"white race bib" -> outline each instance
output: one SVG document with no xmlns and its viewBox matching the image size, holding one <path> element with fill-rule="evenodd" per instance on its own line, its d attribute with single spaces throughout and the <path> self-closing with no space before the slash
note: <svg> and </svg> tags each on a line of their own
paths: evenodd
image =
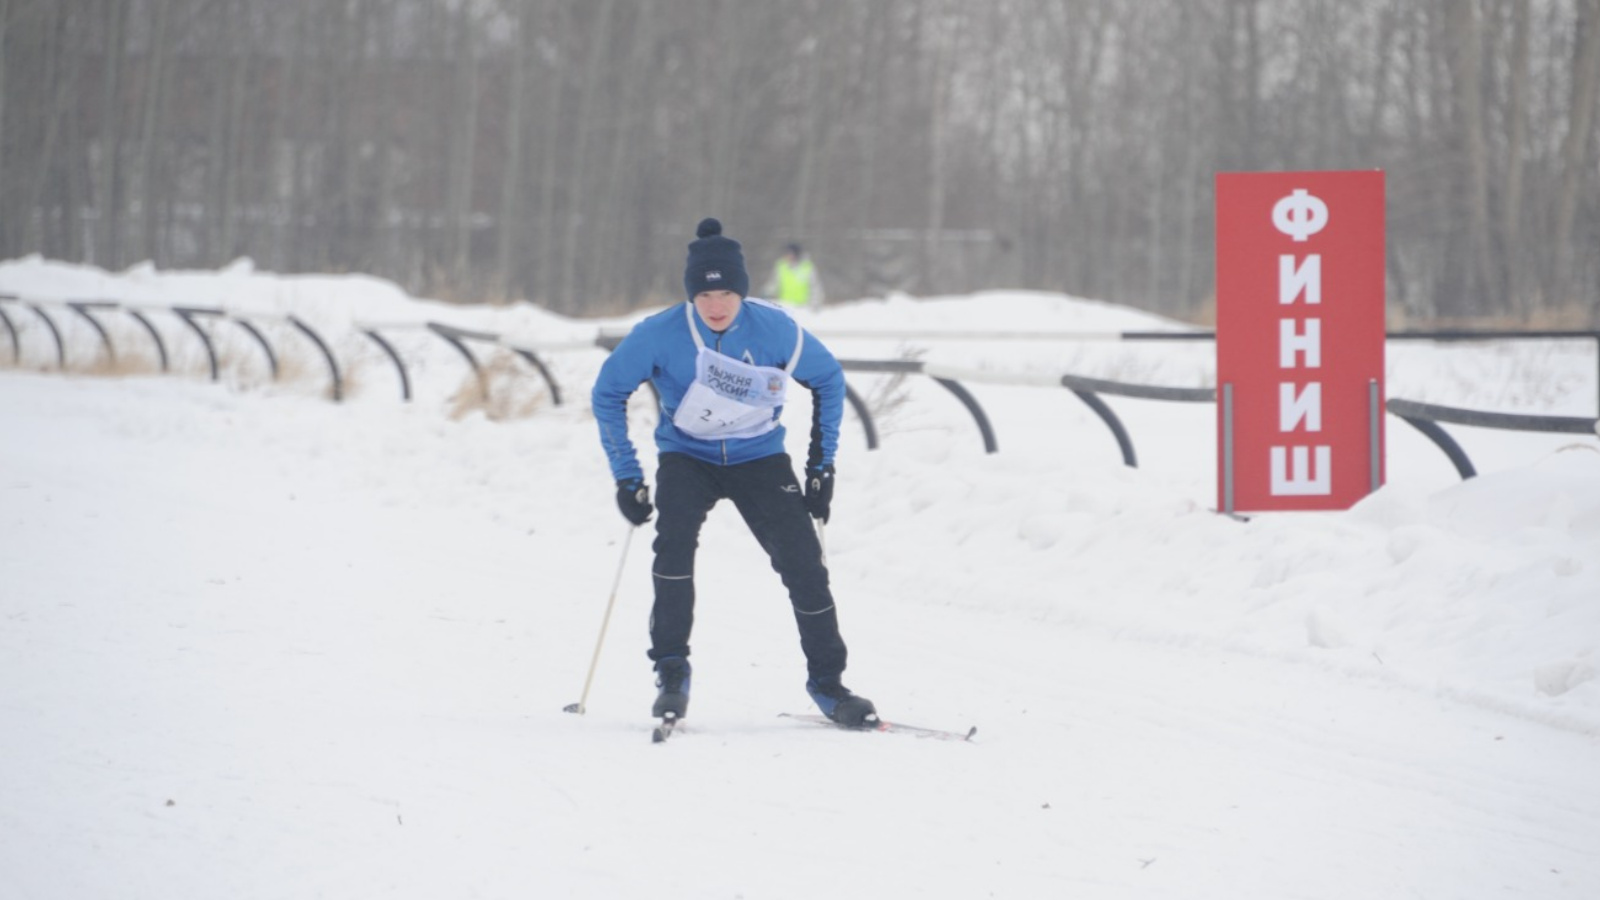
<svg viewBox="0 0 1600 900">
<path fill-rule="evenodd" d="M 753 438 L 767 433 L 778 427 L 780 408 L 785 401 L 788 378 L 800 359 L 805 332 L 797 327 L 796 343 L 786 371 L 782 368 L 758 366 L 729 357 L 705 346 L 696 326 L 693 304 L 686 305 L 687 325 L 698 348 L 695 379 L 686 392 L 673 417 L 673 425 L 691 436 L 705 440 Z"/>
<path fill-rule="evenodd" d="M 757 437 L 774 429 L 778 424 L 778 409 L 785 402 L 788 374 L 780 368 L 755 366 L 702 347 L 696 357 L 696 377 L 676 410 L 673 421 L 679 429 L 695 437 L 707 440 Z"/>
</svg>

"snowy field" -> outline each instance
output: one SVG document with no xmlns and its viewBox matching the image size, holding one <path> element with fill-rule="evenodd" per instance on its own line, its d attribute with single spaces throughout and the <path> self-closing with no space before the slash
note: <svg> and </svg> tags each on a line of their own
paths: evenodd
<svg viewBox="0 0 1600 900">
<path fill-rule="evenodd" d="M 680 735 L 650 744 L 648 529 L 627 540 L 586 400 L 602 352 L 579 345 L 626 322 L 563 320 L 527 306 L 467 309 L 413 300 L 374 278 L 276 277 L 241 263 L 218 273 L 107 272 L 28 259 L 0 264 L 0 291 L 38 302 L 106 298 L 146 310 L 167 338 L 174 374 L 155 374 L 153 342 L 124 313 L 102 313 L 120 354 L 109 367 L 89 326 L 61 311 L 72 375 L 57 374 L 47 331 L 19 301 L 3 306 L 20 330 L 21 360 L 0 340 L 0 898 L 883 898 L 1599 898 L 1600 887 L 1600 438 L 1450 428 L 1481 473 L 1464 484 L 1441 452 L 1402 421 L 1388 418 L 1388 486 L 1347 512 L 1259 516 L 1244 524 L 1215 515 L 1213 408 L 1107 397 L 1133 434 L 1141 467 L 1124 468 L 1110 432 L 1066 390 L 968 382 L 993 421 L 1001 452 L 989 456 L 961 405 L 928 379 L 851 375 L 852 386 L 876 408 L 883 446 L 869 453 L 859 421 L 847 411 L 828 551 L 852 664 L 845 680 L 895 721 L 979 731 L 971 744 L 839 731 L 778 717 L 808 710 L 802 661 L 781 586 L 731 507 L 714 510 L 701 544 L 693 703 Z M 1211 384 L 1211 345 L 899 338 L 929 331 L 1099 331 L 1180 327 L 1129 309 L 1048 294 L 995 292 L 971 297 L 865 300 L 802 316 L 845 359 L 912 357 L 1012 377 L 1068 373 L 1183 388 Z M 1596 392 L 1593 344 L 1390 346 L 1389 396 L 1481 409 L 1593 417 Z M 484 405 L 462 358 L 416 326 L 430 319 L 541 347 L 566 402 L 505 351 L 486 355 L 494 400 Z M 213 385 L 197 340 L 164 308 L 188 303 L 254 314 L 285 357 L 279 382 L 242 330 L 211 321 L 225 365 Z M 350 379 L 344 403 L 329 402 L 321 359 L 277 317 L 294 314 L 325 333 Z M 584 716 L 561 711 L 579 697 L 618 566 L 617 604 Z M 356 327 L 375 325 L 410 359 L 415 401 L 402 404 L 394 368 Z M 652 414 L 641 391 L 633 436 L 645 448 Z"/>
</svg>

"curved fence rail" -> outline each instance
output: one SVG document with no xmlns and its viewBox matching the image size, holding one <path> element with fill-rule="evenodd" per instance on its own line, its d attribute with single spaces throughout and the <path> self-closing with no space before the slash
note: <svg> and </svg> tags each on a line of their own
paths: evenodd
<svg viewBox="0 0 1600 900">
<path fill-rule="evenodd" d="M 1185 388 L 1137 385 L 1064 374 L 1060 379 L 1061 385 L 1071 391 L 1097 414 L 1113 433 L 1121 451 L 1125 465 L 1137 468 L 1137 459 L 1130 435 L 1112 410 L 1098 395 L 1107 394 L 1137 398 L 1181 402 L 1215 402 L 1216 392 L 1214 388 Z"/>
<path fill-rule="evenodd" d="M 128 315 L 138 322 L 149 335 L 154 343 L 157 350 L 161 371 L 165 373 L 170 371 L 170 362 L 165 343 L 160 334 L 148 317 L 142 312 L 136 309 L 124 308 Z"/>
<path fill-rule="evenodd" d="M 280 376 L 280 369 L 277 355 L 265 335 L 251 322 L 242 318 L 236 318 L 232 320 L 253 339 L 263 352 L 267 360 L 271 377 L 275 382 Z"/>
<path fill-rule="evenodd" d="M 172 314 L 196 337 L 205 352 L 210 380 L 220 380 L 220 364 L 212 334 L 201 322 L 206 321 L 228 322 L 240 328 L 260 348 L 266 359 L 271 378 L 276 381 L 280 376 L 279 354 L 256 322 L 278 320 L 305 336 L 315 347 L 326 363 L 330 378 L 330 393 L 336 401 L 343 397 L 343 378 L 336 357 L 324 339 L 311 325 L 294 315 L 243 314 L 216 307 L 191 306 L 135 307 L 108 300 L 26 301 L 13 295 L 0 294 L 0 318 L 10 338 L 13 364 L 21 362 L 21 340 L 14 321 L 5 311 L 6 302 L 20 303 L 34 313 L 47 327 L 55 349 L 57 369 L 65 370 L 68 366 L 65 343 L 58 324 L 45 310 L 46 306 L 63 307 L 83 320 L 95 333 L 108 362 L 115 365 L 119 356 L 112 335 L 95 313 L 120 311 L 131 317 L 150 338 L 156 349 L 161 371 L 170 372 L 170 357 L 166 342 L 148 314 L 163 310 Z"/>
<path fill-rule="evenodd" d="M 956 398 L 974 421 L 986 453 L 998 453 L 998 438 L 982 404 L 963 382 L 1067 388 L 1087 406 L 1112 433 L 1125 465 L 1137 468 L 1138 458 L 1131 433 L 1103 397 L 1108 396 L 1181 403 L 1216 403 L 1217 393 L 1214 387 L 1176 387 L 1126 383 L 1078 375 L 1008 375 L 982 370 L 964 370 L 907 359 L 840 359 L 845 372 L 927 376 Z M 1486 412 L 1393 398 L 1383 408 L 1419 430 L 1442 450 L 1464 480 L 1476 476 L 1471 460 L 1442 424 L 1520 431 L 1600 435 L 1600 418 Z M 66 344 L 61 330 L 45 307 L 62 307 L 83 320 L 95 334 L 105 358 L 114 364 L 118 357 L 113 337 L 97 314 L 120 311 L 134 319 L 155 344 L 163 373 L 170 370 L 167 344 L 149 317 L 152 307 L 139 308 L 107 300 L 38 301 L 0 293 L 0 324 L 8 336 L 13 364 L 22 358 L 21 332 L 7 305 L 22 306 L 39 319 L 50 335 L 58 370 L 68 367 Z M 432 322 L 355 326 L 357 331 L 375 343 L 396 367 L 403 401 L 412 400 L 412 384 L 404 357 L 382 333 L 382 329 L 423 329 L 447 343 L 466 361 L 487 401 L 490 380 L 470 344 L 488 344 L 508 351 L 524 361 L 546 383 L 555 406 L 562 403 L 562 388 L 540 354 L 532 347 L 510 343 L 502 335 Z M 216 307 L 174 306 L 166 308 L 198 338 L 207 358 L 211 381 L 219 379 L 219 362 L 212 334 L 202 321 L 232 322 L 262 350 L 273 380 L 280 376 L 279 354 L 257 321 L 277 320 L 305 336 L 323 358 L 329 373 L 332 400 L 343 400 L 343 378 L 335 352 L 313 327 L 296 316 L 243 314 Z M 1214 340 L 1214 333 L 1199 331 L 1127 331 L 1102 333 L 1009 333 L 989 335 L 969 332 L 828 333 L 832 336 L 920 337 L 980 340 L 999 338 L 1152 341 Z M 1600 361 L 1600 332 L 1566 331 L 1420 331 L 1389 333 L 1395 340 L 1464 341 L 1580 339 L 1593 340 Z M 862 424 L 869 450 L 879 448 L 880 436 L 870 408 L 847 381 L 846 399 Z M 620 335 L 601 333 L 590 341 L 546 345 L 557 350 L 595 347 L 609 351 L 620 342 Z"/>
<path fill-rule="evenodd" d="M 114 365 L 116 361 L 116 350 L 106 329 L 93 314 L 92 310 L 99 309 L 115 309 L 118 305 L 109 301 L 77 301 L 66 304 L 70 309 L 77 314 L 97 333 L 104 351 L 110 364 Z"/>
<path fill-rule="evenodd" d="M 12 350 L 12 360 L 15 365 L 20 362 L 20 339 L 15 326 L 10 317 L 6 312 L 4 303 L 0 303 L 0 324 L 3 324 L 9 336 Z M 14 295 L 2 295 L 0 300 L 17 300 Z"/>
<path fill-rule="evenodd" d="M 898 340 L 915 339 L 969 341 L 1046 341 L 1178 342 L 1215 341 L 1215 332 L 1204 330 L 1173 330 L 1159 331 L 1137 330 L 1092 332 L 1088 331 L 995 331 L 913 330 L 889 332 L 871 330 L 819 329 L 817 334 L 834 337 Z M 1595 348 L 1596 376 L 1596 413 L 1600 417 L 1600 330 L 1568 330 L 1440 329 L 1389 331 L 1385 334 L 1386 341 L 1417 341 L 1447 343 L 1473 343 L 1528 340 L 1567 340 L 1591 342 Z"/>
<path fill-rule="evenodd" d="M 1428 404 L 1401 398 L 1388 399 L 1385 408 L 1427 436 L 1443 451 L 1464 480 L 1477 474 L 1467 454 L 1439 423 L 1459 424 L 1493 429 L 1600 436 L 1600 418 L 1497 413 Z M 1216 403 L 1215 387 L 1176 387 L 1125 383 L 1065 373 L 1057 381 L 1087 405 L 1111 431 L 1126 466 L 1137 467 L 1137 455 L 1131 433 L 1100 395 L 1182 403 Z M 932 369 L 915 360 L 840 360 L 846 371 L 885 372 L 928 375 L 956 393 L 978 424 L 987 452 L 996 452 L 997 442 L 992 428 L 977 399 L 950 376 L 950 370 Z M 963 375 L 969 381 L 1011 384 L 1045 384 L 1038 378 L 1017 378 L 968 372 Z M 1176 339 L 1167 333 L 1152 333 L 1152 339 L 1166 340 Z M 870 414 L 861 409 L 862 420 L 870 426 Z"/>
<path fill-rule="evenodd" d="M 343 400 L 343 381 L 338 363 L 331 349 L 318 333 L 309 324 L 292 315 L 287 317 L 288 323 L 314 344 L 321 354 L 328 367 L 330 373 L 332 400 L 339 401 Z"/>
<path fill-rule="evenodd" d="M 1449 458 L 1463 479 L 1474 478 L 1476 471 L 1466 453 L 1439 423 L 1448 423 L 1495 429 L 1552 433 L 1591 434 L 1600 435 L 1600 419 L 1576 417 L 1497 413 L 1437 405 L 1396 398 L 1386 402 L 1388 411 L 1410 424 L 1432 440 Z"/>
<path fill-rule="evenodd" d="M 551 393 L 553 404 L 558 406 L 562 404 L 561 392 L 558 384 L 545 364 L 532 349 L 507 343 L 497 334 L 463 329 L 432 321 L 425 323 L 426 328 L 448 343 L 464 357 L 476 377 L 484 400 L 488 401 L 490 392 L 489 381 L 482 367 L 468 346 L 467 341 L 483 342 L 507 349 L 530 364 L 543 378 Z"/>
<path fill-rule="evenodd" d="M 215 348 L 210 335 L 195 319 L 201 316 L 222 316 L 222 311 L 217 309 L 186 307 L 173 307 L 172 310 L 180 319 L 197 337 L 204 348 L 208 361 L 211 381 L 219 381 L 219 366 Z"/>
<path fill-rule="evenodd" d="M 51 335 L 56 352 L 58 368 L 64 370 L 67 366 L 65 347 L 61 333 L 56 323 L 45 311 L 39 303 L 28 303 L 27 306 L 43 321 Z"/>
<path fill-rule="evenodd" d="M 370 327 L 358 326 L 358 329 L 378 346 L 394 364 L 399 378 L 402 400 L 408 402 L 412 399 L 412 395 L 410 378 L 403 359 L 391 343 L 384 338 L 376 326 Z"/>
<path fill-rule="evenodd" d="M 871 373 L 914 374 L 927 375 L 957 398 L 973 418 L 978 428 L 987 454 L 998 452 L 998 443 L 991 425 L 983 409 L 974 396 L 955 378 L 929 372 L 920 360 L 852 360 L 840 359 L 840 364 L 846 372 L 854 371 Z M 869 435 L 869 448 L 876 448 L 877 431 L 866 405 L 857 398 L 852 404 Z M 847 386 L 847 395 L 853 394 Z"/>
<path fill-rule="evenodd" d="M 198 323 L 202 319 L 232 322 L 245 332 L 261 349 L 267 361 L 271 378 L 275 381 L 281 376 L 278 356 L 265 334 L 247 317 L 216 307 L 185 307 L 171 307 L 173 313 L 197 336 L 206 352 L 211 380 L 220 380 L 219 361 L 211 334 Z M 330 378 L 330 393 L 333 400 L 340 401 L 343 397 L 343 377 L 335 355 L 317 331 L 298 317 L 291 315 L 282 317 L 282 321 L 307 338 L 319 352 L 327 367 Z M 165 367 L 165 353 L 163 349 L 162 358 Z M 254 318 L 270 318 L 262 315 Z"/>
</svg>

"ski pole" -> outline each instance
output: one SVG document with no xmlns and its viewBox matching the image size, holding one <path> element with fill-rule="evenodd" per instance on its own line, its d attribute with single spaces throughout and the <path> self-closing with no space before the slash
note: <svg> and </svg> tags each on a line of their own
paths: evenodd
<svg viewBox="0 0 1600 900">
<path fill-rule="evenodd" d="M 823 565 L 827 566 L 827 554 L 824 525 L 824 521 L 820 519 L 815 519 L 814 521 L 820 548 L 821 548 L 821 557 Z"/>
<path fill-rule="evenodd" d="M 579 701 L 564 707 L 564 711 L 581 715 L 586 712 L 586 703 L 595 673 L 611 615 L 620 586 L 631 540 L 638 526 L 630 526 L 624 541 L 615 578 L 605 611 L 581 697 Z"/>
</svg>

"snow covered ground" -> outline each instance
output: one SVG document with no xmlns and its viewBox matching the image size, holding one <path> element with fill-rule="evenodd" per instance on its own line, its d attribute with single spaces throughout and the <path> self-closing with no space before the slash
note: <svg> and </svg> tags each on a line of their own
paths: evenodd
<svg viewBox="0 0 1600 900">
<path fill-rule="evenodd" d="M 601 350 L 550 349 L 565 404 L 510 358 L 490 361 L 496 402 L 484 410 L 462 358 L 414 325 L 430 319 L 554 348 L 626 323 L 563 320 L 526 306 L 471 310 L 412 300 L 373 278 L 274 277 L 242 263 L 219 273 L 105 272 L 33 260 L 0 263 L 0 291 L 36 300 L 103 298 L 152 309 L 186 303 L 304 319 L 326 331 L 351 379 L 346 402 L 328 403 L 319 359 L 280 322 L 263 324 L 287 357 L 277 384 L 245 334 L 212 322 L 226 361 L 221 385 L 208 383 L 197 344 L 170 315 L 150 314 L 169 339 L 176 374 L 154 375 L 150 341 L 125 315 L 104 314 L 120 352 L 116 373 L 58 375 L 43 324 L 13 301 L 23 359 L 0 334 L 0 890 L 5 898 L 613 897 L 714 898 L 1595 898 L 1600 884 L 1600 438 L 1452 429 L 1483 474 L 1464 484 L 1434 445 L 1391 417 L 1387 487 L 1348 512 L 1261 516 L 1242 524 L 1216 515 L 1211 407 L 1107 398 L 1131 430 L 1142 465 L 1126 469 L 1106 428 L 1064 389 L 968 383 L 993 420 L 1001 452 L 987 456 L 968 414 L 927 379 L 851 376 L 877 410 L 883 446 L 872 453 L 848 412 L 828 549 L 852 662 L 847 681 L 894 720 L 980 731 L 972 744 L 842 732 L 777 717 L 806 710 L 800 654 L 778 580 L 730 507 L 714 511 L 701 547 L 694 703 L 682 733 L 662 747 L 649 743 L 648 537 L 620 519 L 585 398 Z M 1059 331 L 1178 327 L 1132 310 L 1054 295 L 1002 293 L 846 303 L 806 317 L 830 341 L 843 358 L 916 357 L 1006 376 L 1060 372 L 1186 387 L 1210 384 L 1210 345 L 896 339 L 893 334 L 951 329 Z M 1593 416 L 1596 389 L 1593 345 L 1390 346 L 1389 395 L 1474 408 Z M 417 400 L 401 404 L 394 369 L 353 326 L 377 322 L 412 361 Z M 618 564 L 622 583 L 585 716 L 561 711 L 579 697 Z M 59 316 L 75 370 L 97 366 L 99 340 L 80 320 Z M 634 437 L 647 447 L 650 414 L 641 392 Z"/>
</svg>

